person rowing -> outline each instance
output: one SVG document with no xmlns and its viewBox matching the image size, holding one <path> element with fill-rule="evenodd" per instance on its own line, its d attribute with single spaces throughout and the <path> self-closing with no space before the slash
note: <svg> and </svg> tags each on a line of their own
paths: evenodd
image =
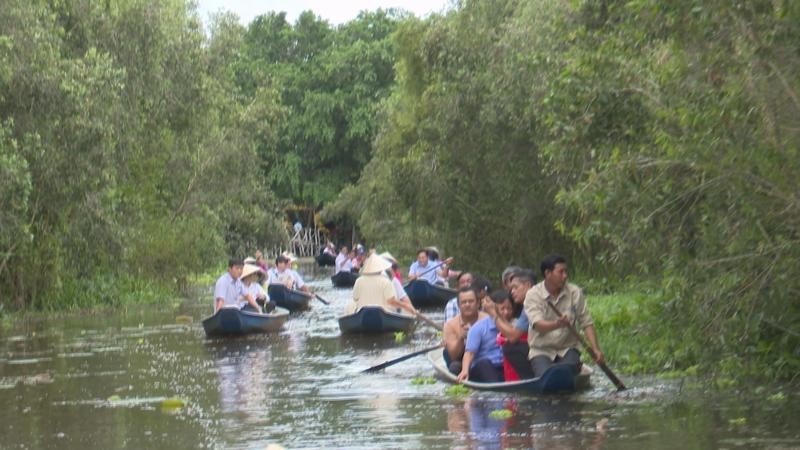
<svg viewBox="0 0 800 450">
<path fill-rule="evenodd" d="M 309 294 L 313 294 L 305 283 L 300 275 L 294 270 L 289 267 L 290 261 L 289 257 L 283 254 L 276 257 L 275 261 L 276 267 L 269 270 L 269 282 L 273 284 L 282 284 L 289 289 L 300 290 Z"/>
<path fill-rule="evenodd" d="M 587 307 L 583 291 L 577 286 L 568 282 L 567 262 L 562 256 L 550 255 L 543 260 L 540 268 L 544 279 L 528 291 L 524 300 L 524 307 L 530 321 L 528 340 L 530 349 L 529 356 L 535 377 L 539 377 L 551 366 L 556 363 L 570 364 L 575 374 L 579 373 L 581 365 L 579 346 L 579 337 L 570 331 L 570 325 L 583 330 L 594 354 L 596 363 L 604 365 L 604 356 L 600 348 L 591 316 Z M 560 316 L 556 314 L 548 304 L 552 305 L 560 312 Z"/>
<path fill-rule="evenodd" d="M 442 265 L 451 263 L 453 259 L 452 257 L 447 259 L 442 263 L 438 262 L 434 263 L 430 261 L 427 249 L 420 249 L 417 253 L 417 260 L 410 266 L 408 274 L 408 279 L 411 280 L 419 279 L 424 280 L 433 285 L 445 285 L 444 278 L 441 276 L 440 269 Z M 436 267 L 438 263 L 440 267 Z"/>
<path fill-rule="evenodd" d="M 409 301 L 399 301 L 392 282 L 386 271 L 391 268 L 391 262 L 373 252 L 365 261 L 360 275 L 354 284 L 352 301 L 346 306 L 345 315 L 355 314 L 362 307 L 370 305 L 380 306 L 387 311 L 405 310 L 408 314 L 416 316 L 417 312 Z"/>
</svg>

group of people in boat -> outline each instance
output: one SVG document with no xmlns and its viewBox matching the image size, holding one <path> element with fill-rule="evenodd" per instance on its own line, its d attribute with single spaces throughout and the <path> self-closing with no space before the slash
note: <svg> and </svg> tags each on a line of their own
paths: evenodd
<svg viewBox="0 0 800 450">
<path fill-rule="evenodd" d="M 570 326 L 583 330 L 594 353 L 596 362 L 602 363 L 604 359 L 583 292 L 579 287 L 568 282 L 567 260 L 557 255 L 549 255 L 541 262 L 540 271 L 543 278 L 538 284 L 536 272 L 531 269 L 513 266 L 502 272 L 503 288 L 489 293 L 490 287 L 487 282 L 464 272 L 459 275 L 457 297 L 447 305 L 445 310 L 446 322 L 444 328 L 444 356 L 449 369 L 459 381 L 500 382 L 540 377 L 552 364 L 568 364 L 576 375 L 580 372 L 581 366 L 578 338 L 570 331 Z"/>
<path fill-rule="evenodd" d="M 236 307 L 242 309 L 247 309 L 260 313 L 269 312 L 275 309 L 275 303 L 271 302 L 266 287 L 270 284 L 282 284 L 289 289 L 300 290 L 313 295 L 298 272 L 291 267 L 294 257 L 290 254 L 281 254 L 276 257 L 272 266 L 265 260 L 262 251 L 257 250 L 254 257 L 249 257 L 245 259 L 233 258 L 229 260 L 227 271 L 219 277 L 215 284 L 214 295 L 214 310 L 215 314 L 221 307 Z"/>
<path fill-rule="evenodd" d="M 554 363 L 568 364 L 577 375 L 581 367 L 578 338 L 570 331 L 570 326 L 583 330 L 599 364 L 604 360 L 583 292 L 579 287 L 568 282 L 567 260 L 557 255 L 546 256 L 540 264 L 541 282 L 534 270 L 516 266 L 506 267 L 501 276 L 503 288 L 493 291 L 489 280 L 466 271 L 459 272 L 448 269 L 452 257 L 440 262 L 438 250 L 434 247 L 420 249 L 408 272 L 408 280 L 421 279 L 433 284 L 446 285 L 449 278 L 456 277 L 458 295 L 445 305 L 445 322 L 443 332 L 444 358 L 449 370 L 461 381 L 500 382 L 540 377 Z M 403 287 L 398 262 L 390 253 L 365 252 L 362 245 L 352 250 L 342 246 L 336 259 L 336 272 L 357 269 L 360 275 L 354 284 L 352 298 L 345 309 L 345 314 L 353 314 L 363 306 L 378 305 L 389 311 L 417 316 L 418 312 L 411 302 Z M 310 292 L 300 275 L 290 267 L 290 257 L 284 254 L 276 257 L 274 267 L 270 267 L 258 251 L 255 257 L 247 260 L 231 259 L 227 272 L 218 279 L 215 288 L 215 311 L 224 306 L 246 307 L 262 313 L 262 303 L 267 310 L 274 308 L 264 287 L 270 283 L 280 283 L 289 288 Z"/>
</svg>

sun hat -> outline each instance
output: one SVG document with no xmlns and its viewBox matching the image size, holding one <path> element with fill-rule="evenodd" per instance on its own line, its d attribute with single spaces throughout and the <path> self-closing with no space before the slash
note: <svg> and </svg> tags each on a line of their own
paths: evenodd
<svg viewBox="0 0 800 450">
<path fill-rule="evenodd" d="M 263 271 L 259 266 L 250 264 L 245 264 L 242 273 L 239 280 L 243 280 L 247 277 L 251 275 L 256 274 L 262 275 Z"/>
<path fill-rule="evenodd" d="M 257 260 L 253 257 L 248 257 L 244 259 L 244 263 L 247 264 L 252 264 L 256 263 Z"/>
<path fill-rule="evenodd" d="M 373 254 L 366 259 L 360 273 L 367 274 L 371 274 L 382 273 L 391 267 L 391 263 L 387 260 L 375 254 Z"/>
<path fill-rule="evenodd" d="M 379 255 L 379 256 L 387 260 L 391 263 L 394 264 L 398 264 L 398 262 L 396 259 L 391 253 L 387 252 L 384 252 Z"/>
</svg>

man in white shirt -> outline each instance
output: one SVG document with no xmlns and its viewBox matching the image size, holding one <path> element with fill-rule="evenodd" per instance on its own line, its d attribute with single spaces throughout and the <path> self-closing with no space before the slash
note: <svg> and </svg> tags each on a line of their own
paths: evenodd
<svg viewBox="0 0 800 450">
<path fill-rule="evenodd" d="M 335 260 L 335 274 L 344 271 L 350 271 L 351 265 L 350 263 L 348 247 L 346 246 L 342 246 Z"/>
</svg>

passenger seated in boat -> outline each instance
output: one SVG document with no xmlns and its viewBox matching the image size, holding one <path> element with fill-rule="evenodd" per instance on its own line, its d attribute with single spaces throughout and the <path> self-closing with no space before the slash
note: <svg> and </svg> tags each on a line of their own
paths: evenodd
<svg viewBox="0 0 800 450">
<path fill-rule="evenodd" d="M 466 340 L 464 354 L 462 360 L 462 368 L 457 378 L 458 382 L 469 380 L 473 381 L 494 383 L 503 381 L 503 353 L 497 342 L 498 331 L 493 318 L 487 316 L 470 327 Z M 503 299 L 499 296 L 497 302 Z M 477 294 L 475 298 L 477 304 Z"/>
<path fill-rule="evenodd" d="M 447 323 L 451 319 L 458 315 L 460 311 L 458 305 L 458 297 L 457 296 L 449 300 L 445 307 L 445 317 L 444 322 Z M 466 271 L 462 271 L 457 278 L 457 289 L 459 290 L 470 286 L 473 281 L 473 277 L 472 273 Z"/>
<path fill-rule="evenodd" d="M 389 276 L 385 272 L 392 267 L 390 262 L 376 254 L 366 259 L 360 275 L 355 282 L 353 289 L 353 297 L 351 302 L 346 306 L 345 315 L 355 314 L 362 306 L 375 305 L 383 307 L 387 311 L 394 312 L 402 309 L 415 316 L 417 312 L 409 302 L 401 302 L 397 300 L 395 290 Z"/>
<path fill-rule="evenodd" d="M 503 290 L 499 290 L 492 293 L 490 297 L 496 306 L 496 316 L 491 314 L 487 309 L 487 313 L 495 319 L 499 332 L 497 335 L 497 342 L 503 350 L 503 372 L 505 381 L 516 381 L 521 379 L 518 373 L 513 366 L 506 355 L 505 350 L 505 345 L 512 345 L 520 341 L 525 342 L 527 338 L 527 324 L 524 333 L 520 336 L 513 334 L 511 338 L 505 336 L 499 325 L 501 319 L 504 323 L 515 324 L 515 305 L 508 291 Z M 522 355 L 525 359 L 524 363 L 527 363 L 527 352 Z M 529 368 L 529 364 L 525 364 L 526 368 Z M 527 343 L 525 343 L 525 349 L 527 349 Z"/>
<path fill-rule="evenodd" d="M 399 265 L 396 259 L 389 252 L 385 252 L 380 254 L 380 256 L 387 260 L 392 264 L 391 269 L 391 273 L 393 278 L 397 280 L 402 289 L 402 275 L 399 269 Z M 404 289 L 402 293 L 405 293 Z"/>
<path fill-rule="evenodd" d="M 263 252 L 262 254 L 261 250 L 256 250 L 255 254 L 256 264 L 256 265 L 260 267 L 265 274 L 269 269 L 269 264 L 264 257 Z M 263 281 L 267 281 L 267 276 L 263 277 Z"/>
<path fill-rule="evenodd" d="M 244 264 L 242 260 L 237 258 L 231 258 L 229 261 L 228 271 L 218 278 L 215 284 L 214 295 L 215 300 L 214 309 L 215 314 L 221 308 L 225 306 L 234 307 L 240 307 L 247 303 L 244 297 L 243 290 L 243 286 L 240 277 L 242 273 Z"/>
<path fill-rule="evenodd" d="M 300 275 L 295 271 L 289 267 L 290 259 L 285 255 L 279 255 L 275 260 L 276 267 L 269 270 L 269 282 L 272 284 L 282 284 L 289 289 L 301 290 L 307 293 L 311 293 L 309 289 L 305 284 Z"/>
<path fill-rule="evenodd" d="M 436 265 L 430 262 L 427 251 L 426 249 L 420 249 L 417 254 L 417 260 L 410 266 L 408 279 L 410 280 L 421 279 L 436 285 L 444 285 L 444 280 L 438 275 Z M 447 263 L 452 262 L 452 258 L 448 258 Z"/>
<path fill-rule="evenodd" d="M 460 312 L 457 316 L 446 322 L 443 331 L 443 337 L 445 346 L 444 353 L 444 359 L 450 372 L 457 375 L 462 371 L 462 363 L 467 337 L 470 327 L 480 319 L 488 317 L 485 313 L 479 311 L 479 307 L 477 299 L 477 294 L 471 286 L 458 290 L 458 300 Z"/>
<path fill-rule="evenodd" d="M 349 254 L 350 272 L 359 272 L 361 265 L 362 260 L 358 256 L 356 249 L 351 249 Z"/>
<path fill-rule="evenodd" d="M 504 358 L 514 369 L 519 379 L 526 379 L 533 378 L 534 374 L 528 358 L 529 350 L 527 339 L 530 323 L 523 307 L 523 303 L 528 292 L 536 283 L 536 274 L 530 269 L 516 268 L 515 272 L 511 273 L 509 281 L 510 295 L 513 302 L 513 320 L 508 320 L 502 316 L 493 302 L 484 301 L 483 305 L 486 312 L 496 320 L 496 326 L 505 339 L 505 343 L 502 347 Z"/>
<path fill-rule="evenodd" d="M 582 290 L 577 286 L 567 282 L 568 276 L 566 259 L 557 255 L 550 255 L 543 260 L 540 268 L 544 279 L 528 291 L 524 300 L 524 308 L 530 320 L 531 325 L 528 336 L 531 365 L 535 376 L 540 376 L 555 363 L 564 363 L 571 364 L 575 374 L 579 374 L 581 363 L 578 347 L 579 341 L 570 331 L 568 325 L 573 323 L 576 329 L 582 329 L 595 355 L 595 362 L 600 363 L 604 362 L 604 357 L 599 345 L 591 316 Z M 561 315 L 557 314 L 548 306 L 548 302 L 554 305 Z"/>
<path fill-rule="evenodd" d="M 348 247 L 346 246 L 342 246 L 335 260 L 335 274 L 344 271 L 350 272 L 352 267 L 349 256 Z"/>
<path fill-rule="evenodd" d="M 269 298 L 267 293 L 261 285 L 259 281 L 263 276 L 263 271 L 257 266 L 253 264 L 245 264 L 240 279 L 242 286 L 243 294 L 247 300 L 248 305 L 245 305 L 245 308 L 250 308 L 255 311 L 261 313 L 262 309 L 259 303 L 263 303 L 266 306 L 269 302 Z M 275 309 L 273 304 L 272 309 Z"/>
<path fill-rule="evenodd" d="M 438 248 L 434 246 L 430 246 L 425 248 L 431 267 L 440 266 L 436 269 L 437 279 L 438 279 L 437 283 L 445 286 L 449 286 L 449 279 L 457 277 L 462 272 L 448 269 L 453 260 L 453 257 L 447 258 L 443 263 L 440 259 L 440 254 Z"/>
</svg>

